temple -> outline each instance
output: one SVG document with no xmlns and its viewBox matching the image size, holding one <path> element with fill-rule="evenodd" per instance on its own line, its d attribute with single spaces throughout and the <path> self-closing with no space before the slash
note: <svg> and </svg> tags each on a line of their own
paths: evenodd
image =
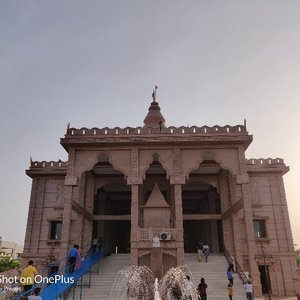
<svg viewBox="0 0 300 300">
<path fill-rule="evenodd" d="M 196 253 L 198 240 L 207 241 L 212 253 L 221 253 L 234 258 L 239 271 L 251 273 L 255 294 L 261 295 L 271 288 L 273 295 L 296 295 L 295 277 L 296 265 L 293 241 L 283 180 L 283 176 L 289 169 L 281 158 L 247 159 L 245 153 L 253 138 L 247 131 L 246 124 L 231 126 L 194 126 L 168 127 L 154 95 L 142 127 L 76 129 L 69 126 L 60 142 L 68 154 L 68 161 L 31 161 L 30 167 L 26 172 L 32 179 L 32 186 L 23 256 L 24 260 L 33 259 L 41 266 L 47 265 L 50 258 L 58 260 L 66 256 L 68 249 L 75 243 L 87 250 L 93 238 L 104 238 L 103 250 L 107 253 L 130 253 L 132 265 L 148 265 L 159 279 L 170 267 L 184 264 L 185 253 Z"/>
</svg>

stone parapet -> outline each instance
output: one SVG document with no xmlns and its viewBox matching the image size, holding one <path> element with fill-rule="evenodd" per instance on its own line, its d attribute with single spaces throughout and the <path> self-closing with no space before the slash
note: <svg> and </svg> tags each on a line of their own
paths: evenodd
<svg viewBox="0 0 300 300">
<path fill-rule="evenodd" d="M 30 167 L 27 171 L 26 169 L 26 174 L 31 177 L 39 175 L 65 175 L 67 171 L 68 162 L 59 160 L 57 161 L 32 161 L 31 159 L 30 163 Z"/>
<path fill-rule="evenodd" d="M 143 127 L 128 127 L 122 128 L 118 127 L 110 128 L 106 127 L 102 128 L 91 128 L 91 129 L 84 127 L 79 129 L 73 128 L 68 128 L 65 137 L 80 136 L 92 136 L 125 135 L 132 135 L 171 134 L 215 134 L 248 134 L 247 129 L 245 125 L 239 125 L 231 126 L 229 125 L 223 126 L 216 125 L 211 127 L 207 126 L 200 126 L 202 127 L 194 126 L 182 126 L 178 127 L 172 126 L 159 128 Z"/>
<path fill-rule="evenodd" d="M 256 159 L 252 158 L 250 159 L 246 159 L 247 172 L 258 172 L 256 171 L 263 172 L 275 172 L 273 171 L 281 172 L 284 174 L 288 172 L 289 171 L 289 167 L 285 165 L 284 160 L 281 158 L 260 158 Z"/>
<path fill-rule="evenodd" d="M 185 126 L 177 127 L 172 126 L 164 128 L 152 128 L 138 127 L 134 128 L 128 127 L 122 128 L 118 127 L 112 128 L 105 127 L 100 129 L 96 128 L 89 129 L 84 127 L 79 129 L 73 128 L 68 128 L 64 138 L 61 138 L 61 145 L 68 151 L 73 147 L 77 147 L 114 146 L 131 147 L 141 145 L 154 146 L 161 145 L 188 144 L 194 146 L 201 144 L 203 145 L 212 144 L 230 144 L 231 146 L 234 144 L 243 144 L 245 149 L 249 146 L 252 141 L 252 135 L 249 135 L 245 125 L 228 126 L 230 125 L 222 126 L 217 125 L 212 127 L 206 126 L 199 127 L 195 126 L 189 127 Z"/>
</svg>

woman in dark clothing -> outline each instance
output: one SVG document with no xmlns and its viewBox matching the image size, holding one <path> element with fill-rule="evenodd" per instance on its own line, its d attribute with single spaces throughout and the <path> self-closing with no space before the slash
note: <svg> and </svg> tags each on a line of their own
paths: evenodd
<svg viewBox="0 0 300 300">
<path fill-rule="evenodd" d="M 197 292 L 199 296 L 198 295 L 198 299 L 205 300 L 207 300 L 207 292 L 206 294 L 207 285 L 204 278 L 201 278 L 200 282 L 197 289 Z"/>
</svg>

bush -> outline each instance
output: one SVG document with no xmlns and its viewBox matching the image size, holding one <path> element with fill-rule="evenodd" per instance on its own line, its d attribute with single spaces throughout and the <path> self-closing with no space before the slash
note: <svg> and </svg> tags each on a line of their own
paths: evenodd
<svg viewBox="0 0 300 300">
<path fill-rule="evenodd" d="M 18 268 L 21 266 L 21 263 L 19 259 L 14 259 L 10 257 L 3 257 L 1 258 L 0 259 L 0 272 L 2 272 L 13 269 Z"/>
<path fill-rule="evenodd" d="M 300 267 L 300 248 L 298 249 L 296 249 L 296 257 L 297 267 Z"/>
</svg>

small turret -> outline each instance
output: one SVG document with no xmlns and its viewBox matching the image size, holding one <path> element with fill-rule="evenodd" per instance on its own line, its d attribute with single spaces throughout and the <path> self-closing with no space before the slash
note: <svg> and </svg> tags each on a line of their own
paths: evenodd
<svg viewBox="0 0 300 300">
<path fill-rule="evenodd" d="M 147 115 L 144 120 L 144 127 L 149 128 L 165 128 L 165 120 L 163 116 L 160 111 L 160 108 L 158 102 L 156 102 L 156 94 L 157 86 L 155 86 L 155 87 L 152 94 L 152 102 L 149 108 L 149 111 Z"/>
</svg>

